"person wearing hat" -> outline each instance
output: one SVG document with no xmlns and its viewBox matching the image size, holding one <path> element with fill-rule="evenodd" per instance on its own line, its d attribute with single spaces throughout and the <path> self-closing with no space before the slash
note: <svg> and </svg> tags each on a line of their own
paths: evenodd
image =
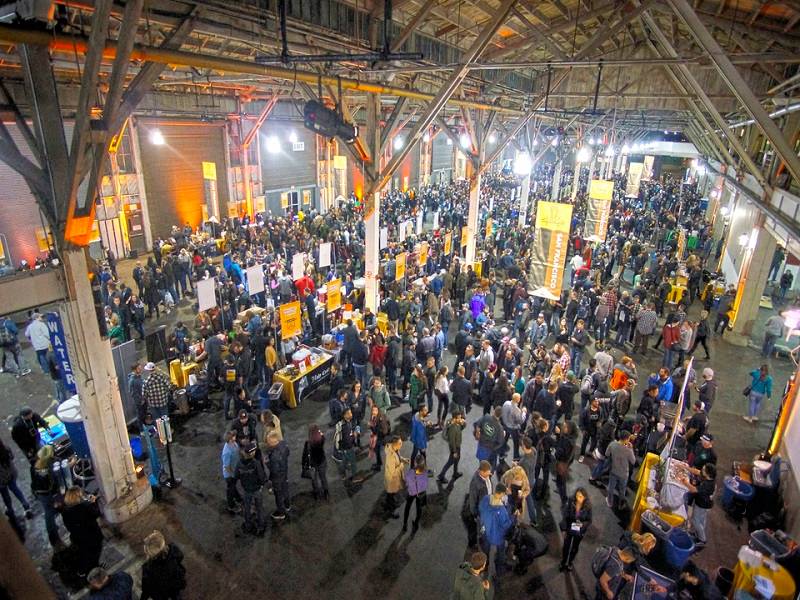
<svg viewBox="0 0 800 600">
<path fill-rule="evenodd" d="M 235 476 L 242 488 L 244 520 L 243 529 L 246 533 L 250 533 L 258 536 L 263 535 L 265 527 L 262 494 L 262 489 L 266 479 L 263 463 L 256 459 L 257 443 L 253 441 L 241 449 L 240 459 L 235 470 Z"/>
<path fill-rule="evenodd" d="M 686 431 L 685 438 L 690 449 L 699 443 L 701 436 L 706 433 L 708 425 L 708 417 L 704 409 L 703 403 L 699 400 L 694 403 L 691 416 L 686 423 Z"/>
<path fill-rule="evenodd" d="M 34 412 L 32 408 L 25 406 L 20 411 L 18 416 L 14 418 L 11 430 L 11 437 L 31 463 L 35 460 L 37 452 L 41 446 L 41 437 L 39 431 L 40 426 L 50 432 L 50 428 L 48 424 L 38 413 Z"/>
<path fill-rule="evenodd" d="M 169 403 L 172 398 L 172 393 L 173 385 L 168 375 L 163 371 L 157 368 L 153 362 L 149 362 L 144 366 L 144 371 L 146 379 L 142 387 L 142 398 L 148 409 L 155 419 L 165 416 L 169 414 Z"/>
<path fill-rule="evenodd" d="M 700 475 L 701 471 L 705 465 L 712 464 L 716 466 L 717 462 L 717 455 L 713 447 L 714 436 L 709 433 L 705 433 L 700 437 L 700 441 L 694 451 L 691 464 L 691 472 L 695 475 Z"/>
<path fill-rule="evenodd" d="M 691 529 L 697 539 L 697 546 L 705 546 L 707 540 L 706 529 L 707 515 L 713 506 L 713 499 L 716 489 L 716 468 L 715 464 L 707 463 L 700 471 L 699 479 L 683 477 L 682 482 L 690 493 L 688 503 L 692 505 L 691 518 Z"/>
<path fill-rule="evenodd" d="M 508 505 L 507 488 L 503 483 L 497 483 L 493 493 L 482 498 L 479 504 L 479 516 L 482 529 L 481 538 L 482 549 L 488 556 L 488 579 L 494 578 L 498 570 L 502 571 L 505 565 L 506 543 L 507 535 L 514 525 L 515 517 L 511 513 Z"/>
<path fill-rule="evenodd" d="M 162 533 L 156 530 L 144 538 L 144 550 L 147 560 L 142 566 L 142 591 L 141 600 L 155 600 L 179 598 L 180 593 L 186 586 L 186 570 L 183 564 L 184 555 L 178 546 L 172 543 L 167 543 Z"/>
<path fill-rule="evenodd" d="M 698 400 L 703 403 L 707 414 L 709 415 L 715 399 L 717 387 L 717 383 L 713 369 L 707 367 L 702 370 L 702 381 L 700 385 L 696 385 L 695 388 L 699 395 Z"/>
</svg>

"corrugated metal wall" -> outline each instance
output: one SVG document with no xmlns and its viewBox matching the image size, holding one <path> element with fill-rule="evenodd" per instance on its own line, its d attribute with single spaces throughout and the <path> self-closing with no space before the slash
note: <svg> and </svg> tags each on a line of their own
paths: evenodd
<svg viewBox="0 0 800 600">
<path fill-rule="evenodd" d="M 281 192 L 298 191 L 302 199 L 302 190 L 310 190 L 312 206 L 318 207 L 316 160 L 316 135 L 298 122 L 273 121 L 268 119 L 261 129 L 261 159 L 263 187 L 268 207 L 275 212 L 281 211 L 280 200 Z M 277 138 L 280 148 L 278 152 L 271 152 L 269 140 L 273 137 Z M 293 133 L 298 143 L 290 142 Z"/>
<path fill-rule="evenodd" d="M 446 180 L 449 179 L 449 173 L 452 171 L 454 162 L 454 154 L 455 150 L 453 146 L 447 144 L 448 138 L 444 133 L 440 133 L 433 139 L 432 146 L 432 183 L 438 183 L 443 171 L 446 175 Z"/>
<path fill-rule="evenodd" d="M 155 119 L 137 120 L 137 128 L 141 153 L 142 170 L 153 238 L 169 235 L 171 226 L 187 222 L 196 227 L 202 219 L 202 207 L 204 203 L 202 162 L 212 162 L 216 164 L 217 187 L 220 215 L 226 216 L 229 193 L 225 155 L 224 122 L 205 123 L 196 121 L 163 121 Z M 166 144 L 156 145 L 151 143 L 149 137 L 152 129 L 161 129 Z"/>
</svg>

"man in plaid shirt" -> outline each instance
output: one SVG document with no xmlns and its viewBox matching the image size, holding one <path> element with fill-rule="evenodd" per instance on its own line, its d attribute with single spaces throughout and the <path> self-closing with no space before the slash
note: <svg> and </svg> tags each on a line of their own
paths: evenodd
<svg viewBox="0 0 800 600">
<path fill-rule="evenodd" d="M 161 370 L 156 368 L 155 363 L 149 362 L 144 367 L 146 378 L 143 386 L 142 393 L 143 400 L 148 410 L 155 419 L 169 414 L 169 403 L 172 397 L 172 384 L 167 374 Z"/>
<path fill-rule="evenodd" d="M 633 351 L 635 352 L 640 351 L 643 356 L 647 354 L 648 340 L 655 330 L 658 319 L 654 304 L 650 302 L 647 307 L 639 312 L 636 322 L 636 326 Z"/>
</svg>

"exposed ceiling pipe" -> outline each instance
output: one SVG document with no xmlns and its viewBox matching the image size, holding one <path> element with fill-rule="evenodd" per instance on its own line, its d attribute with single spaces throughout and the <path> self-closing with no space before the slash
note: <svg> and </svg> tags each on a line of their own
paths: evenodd
<svg viewBox="0 0 800 600">
<path fill-rule="evenodd" d="M 260 65 L 243 61 L 217 57 L 177 50 L 171 50 L 136 44 L 131 54 L 131 60 L 148 61 L 157 63 L 211 69 L 222 72 L 243 73 L 290 81 L 299 81 L 315 85 L 320 81 L 324 85 L 337 86 L 340 78 L 274 66 Z M 89 47 L 87 38 L 43 31 L 23 29 L 0 24 L 0 41 L 16 44 L 29 44 L 47 46 L 52 50 L 84 55 Z M 369 93 L 405 97 L 425 102 L 433 101 L 434 95 L 418 91 L 370 83 L 347 78 L 341 78 L 342 88 Z M 491 104 L 452 98 L 447 103 L 456 106 L 516 115 L 525 114 L 521 110 Z M 102 56 L 109 61 L 116 56 L 116 42 L 107 40 Z"/>
</svg>

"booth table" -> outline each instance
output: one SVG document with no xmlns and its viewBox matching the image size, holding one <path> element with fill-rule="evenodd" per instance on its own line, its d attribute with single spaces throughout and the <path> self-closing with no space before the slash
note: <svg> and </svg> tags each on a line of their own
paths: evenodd
<svg viewBox="0 0 800 600">
<path fill-rule="evenodd" d="M 170 362 L 169 368 L 171 381 L 176 386 L 180 388 L 187 387 L 189 376 L 192 373 L 198 374 L 200 368 L 196 362 L 192 362 L 182 363 L 179 359 L 175 359 Z"/>
<path fill-rule="evenodd" d="M 755 577 L 759 576 L 772 581 L 775 587 L 775 592 L 771 600 L 794 600 L 795 596 L 795 583 L 789 572 L 782 566 L 776 565 L 778 570 L 774 571 L 762 562 L 760 566 L 755 568 L 739 561 L 734 570 L 734 581 L 729 598 L 733 598 L 736 591 L 741 589 L 753 594 L 755 591 Z"/>
<path fill-rule="evenodd" d="M 651 508 L 648 504 L 648 497 L 654 494 L 655 472 L 660 463 L 661 459 L 657 454 L 647 453 L 636 476 L 638 483 L 637 491 L 633 506 L 629 530 L 636 532 L 641 532 L 641 517 L 644 512 Z M 685 520 L 684 516 L 656 508 L 653 512 L 674 527 L 683 524 Z"/>
<path fill-rule="evenodd" d="M 296 375 L 292 375 L 287 368 L 276 371 L 273 378 L 273 383 L 283 383 L 283 390 L 282 397 L 285 405 L 290 408 L 296 408 L 301 401 L 303 397 L 311 393 L 323 384 L 328 381 L 331 369 L 334 362 L 334 356 L 319 348 L 315 348 L 312 352 L 312 363 L 310 367 L 302 365 Z"/>
</svg>

